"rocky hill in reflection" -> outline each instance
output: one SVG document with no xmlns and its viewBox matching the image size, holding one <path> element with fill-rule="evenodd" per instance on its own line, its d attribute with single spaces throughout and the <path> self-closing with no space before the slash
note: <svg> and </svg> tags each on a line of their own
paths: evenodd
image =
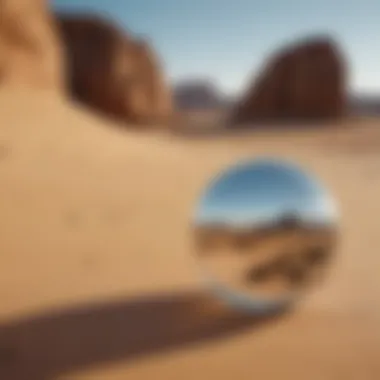
<svg viewBox="0 0 380 380">
<path fill-rule="evenodd" d="M 258 225 L 251 225 L 237 226 L 227 222 L 207 223 L 197 226 L 195 233 L 196 237 L 197 253 L 201 258 L 215 260 L 222 256 L 248 256 L 252 257 L 244 275 L 246 281 L 252 283 L 259 283 L 272 277 L 280 275 L 286 278 L 289 283 L 299 284 L 305 280 L 311 272 L 312 268 L 324 266 L 332 255 L 337 240 L 338 232 L 334 223 L 328 222 L 310 221 L 294 213 L 285 213 L 276 220 Z"/>
</svg>

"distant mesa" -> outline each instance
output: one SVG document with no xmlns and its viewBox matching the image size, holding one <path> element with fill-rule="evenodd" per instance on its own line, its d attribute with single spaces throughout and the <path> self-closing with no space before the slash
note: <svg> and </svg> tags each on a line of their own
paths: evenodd
<svg viewBox="0 0 380 380">
<path fill-rule="evenodd" d="M 173 89 L 174 103 L 178 109 L 187 111 L 196 110 L 213 110 L 222 109 L 229 105 L 227 98 L 212 81 L 203 79 L 188 79 L 175 84 Z"/>
<path fill-rule="evenodd" d="M 359 95 L 357 94 L 350 97 L 350 104 L 349 108 L 352 115 L 361 116 L 380 116 L 380 95 Z"/>
<path fill-rule="evenodd" d="M 341 51 L 336 42 L 328 37 L 316 36 L 307 38 L 284 48 L 278 52 L 266 62 L 255 82 L 250 85 L 248 90 L 242 97 L 233 111 L 232 118 L 233 124 L 248 123 L 263 121 L 273 121 L 300 120 L 305 121 L 312 120 L 335 119 L 340 118 L 346 114 L 346 93 L 347 89 L 346 64 Z"/>
<path fill-rule="evenodd" d="M 70 90 L 74 97 L 92 108 L 105 114 L 127 122 L 149 124 L 154 123 L 167 122 L 172 113 L 172 100 L 169 85 L 165 83 L 164 75 L 156 54 L 148 41 L 137 39 L 125 32 L 109 20 L 90 14 L 78 14 L 74 16 L 67 14 L 57 14 L 57 20 L 65 47 L 68 78 Z"/>
<path fill-rule="evenodd" d="M 62 88 L 64 82 L 61 47 L 53 17 L 48 7 L 48 1 L 0 0 L 0 85 L 7 85 L 58 90 Z"/>
</svg>

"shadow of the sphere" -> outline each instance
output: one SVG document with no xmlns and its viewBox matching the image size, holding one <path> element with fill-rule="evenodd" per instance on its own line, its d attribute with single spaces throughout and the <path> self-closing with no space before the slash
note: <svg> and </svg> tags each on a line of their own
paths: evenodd
<svg viewBox="0 0 380 380">
<path fill-rule="evenodd" d="M 283 313 L 260 314 L 244 313 L 224 306 L 211 295 L 205 293 L 185 292 L 184 293 L 160 294 L 131 299 L 120 302 L 75 307 L 71 309 L 59 310 L 14 321 L 5 322 L 0 325 L 0 378 L 16 380 L 41 380 L 54 378 L 59 374 L 107 362 L 118 361 L 128 361 L 167 351 L 227 338 L 230 336 L 257 328 L 271 321 L 277 320 Z"/>
</svg>

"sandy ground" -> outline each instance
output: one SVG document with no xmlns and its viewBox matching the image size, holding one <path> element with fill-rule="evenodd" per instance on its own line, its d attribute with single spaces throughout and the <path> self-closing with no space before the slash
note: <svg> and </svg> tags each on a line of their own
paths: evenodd
<svg viewBox="0 0 380 380">
<path fill-rule="evenodd" d="M 289 295 L 295 291 L 306 291 L 310 288 L 314 288 L 323 278 L 324 273 L 332 261 L 335 251 L 330 251 L 332 237 L 330 232 L 297 230 L 291 232 L 275 231 L 270 235 L 241 249 L 233 246 L 233 242 L 220 247 L 211 252 L 198 251 L 199 261 L 206 273 L 210 274 L 223 284 L 228 284 L 230 288 L 244 293 L 252 297 L 263 296 L 272 298 L 283 297 L 285 293 Z M 294 268 L 300 267 L 305 276 L 304 280 L 295 283 L 289 280 L 289 276 L 282 267 L 258 281 L 250 280 L 247 274 L 260 268 L 264 269 L 277 264 L 280 260 L 286 260 L 288 264 Z M 325 248 L 327 258 L 326 263 L 306 263 L 306 256 L 312 247 L 320 247 Z"/>
<path fill-rule="evenodd" d="M 6 92 L 0 95 L 0 379 L 166 379 L 251 379 L 258 375 L 261 379 L 360 380 L 380 378 L 380 280 L 379 199 L 380 177 L 380 122 L 375 120 L 356 120 L 336 131 L 272 132 L 213 137 L 188 137 L 130 132 L 108 127 L 106 123 L 47 94 L 23 94 Z M 334 269 L 325 285 L 302 302 L 294 313 L 272 320 L 239 316 L 217 305 L 203 292 L 189 234 L 189 220 L 194 204 L 206 181 L 213 173 L 238 159 L 272 154 L 296 160 L 321 177 L 338 198 L 342 213 L 342 238 Z"/>
</svg>

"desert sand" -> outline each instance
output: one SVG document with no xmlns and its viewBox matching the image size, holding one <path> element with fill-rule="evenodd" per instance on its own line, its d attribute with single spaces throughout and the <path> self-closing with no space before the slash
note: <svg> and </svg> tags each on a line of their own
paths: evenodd
<svg viewBox="0 0 380 380">
<path fill-rule="evenodd" d="M 46 93 L 20 93 L 16 91 L 0 92 L 0 378 L 5 380 L 84 379 L 251 379 L 257 376 L 261 379 L 355 380 L 380 379 L 380 296 L 379 255 L 380 121 L 375 119 L 352 120 L 336 129 L 305 130 L 186 136 L 161 132 L 141 133 L 120 128 Z M 239 159 L 272 154 L 297 161 L 320 177 L 337 197 L 342 213 L 342 237 L 333 270 L 323 286 L 301 302 L 297 309 L 285 316 L 269 319 L 240 316 L 218 305 L 204 290 L 199 275 L 190 234 L 190 218 L 193 207 L 207 180 L 217 171 Z"/>
<path fill-rule="evenodd" d="M 219 282 L 226 284 L 231 288 L 244 293 L 254 298 L 258 296 L 271 297 L 282 297 L 295 291 L 304 292 L 319 285 L 329 267 L 335 253 L 334 245 L 335 233 L 330 230 L 309 230 L 300 228 L 292 231 L 269 231 L 266 236 L 261 236 L 261 240 L 256 239 L 242 247 L 236 247 L 233 240 L 223 246 L 218 246 L 210 252 L 205 252 L 200 248 L 196 248 L 201 267 Z M 318 260 L 311 262 L 308 256 L 312 248 L 321 248 L 326 259 Z"/>
</svg>

